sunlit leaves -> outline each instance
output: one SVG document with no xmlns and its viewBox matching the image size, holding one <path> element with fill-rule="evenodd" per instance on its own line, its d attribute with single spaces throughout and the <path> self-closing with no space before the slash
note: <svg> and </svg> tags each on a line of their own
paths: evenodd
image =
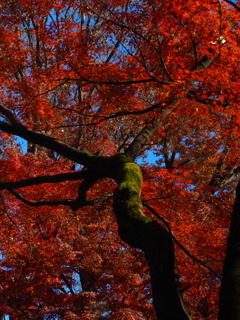
<svg viewBox="0 0 240 320">
<path fill-rule="evenodd" d="M 168 221 L 177 238 L 189 251 L 220 274 L 232 202 L 232 193 L 236 180 L 235 170 L 239 167 L 240 144 L 239 135 L 239 19 L 237 9 L 222 2 L 222 14 L 218 1 L 97 1 L 34 1 L 0 1 L 0 52 L 0 101 L 17 115 L 23 124 L 36 131 L 55 137 L 80 150 L 103 155 L 111 155 L 125 150 L 143 127 L 155 118 L 163 119 L 163 125 L 143 148 L 143 200 L 151 204 L 160 215 Z M 0 211 L 1 229 L 0 248 L 2 256 L 0 276 L 1 288 L 0 309 L 16 318 L 35 319 L 39 316 L 54 320 L 56 314 L 62 319 L 155 319 L 150 302 L 150 283 L 146 264 L 141 253 L 124 245 L 119 239 L 111 205 L 115 182 L 105 178 L 88 190 L 87 199 L 92 200 L 105 197 L 105 201 L 95 206 L 87 206 L 75 212 L 64 206 L 54 207 L 30 207 L 18 200 L 9 191 L 2 191 L 0 199 Z M 52 175 L 79 169 L 81 166 L 37 145 L 34 154 L 26 152 L 28 145 L 2 132 L 0 138 L 1 181 L 16 181 L 41 175 Z M 192 260 L 177 248 L 177 258 L 186 299 L 194 316 L 198 319 L 216 319 L 216 304 L 219 279 L 200 264 Z M 57 184 L 51 183 L 23 188 L 16 191 L 29 201 L 41 201 L 72 200 L 77 196 L 79 181 L 67 181 Z M 191 68 L 206 55 L 214 58 L 208 69 L 191 71 Z M 171 106 L 171 113 L 163 118 L 162 109 Z M 146 151 L 153 155 L 149 165 Z M 221 35 L 227 41 L 221 44 L 218 40 Z"/>
</svg>

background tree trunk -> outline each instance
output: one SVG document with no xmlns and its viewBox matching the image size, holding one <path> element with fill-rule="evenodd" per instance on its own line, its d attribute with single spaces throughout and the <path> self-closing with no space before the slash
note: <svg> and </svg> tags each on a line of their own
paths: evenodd
<svg viewBox="0 0 240 320">
<path fill-rule="evenodd" d="M 223 269 L 222 281 L 221 286 L 220 293 L 219 320 L 240 320 L 240 182 L 236 189 L 236 198 L 232 214 L 231 223 L 227 244 L 226 254 Z"/>
</svg>

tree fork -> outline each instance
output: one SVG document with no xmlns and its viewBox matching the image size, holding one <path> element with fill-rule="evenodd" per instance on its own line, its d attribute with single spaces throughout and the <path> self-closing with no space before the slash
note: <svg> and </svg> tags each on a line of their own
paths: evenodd
<svg viewBox="0 0 240 320">
<path fill-rule="evenodd" d="M 141 249 L 145 254 L 149 267 L 151 278 L 153 297 L 153 302 L 158 320 L 188 320 L 192 319 L 188 315 L 183 304 L 179 281 L 175 265 L 174 247 L 170 233 L 163 227 L 151 218 L 146 216 L 143 211 L 143 207 L 141 199 L 142 174 L 139 166 L 130 160 L 125 154 L 120 154 L 110 157 L 102 157 L 85 154 L 84 163 L 89 157 L 90 167 L 93 160 L 95 166 L 98 162 L 101 167 L 101 171 L 107 172 L 107 176 L 116 180 L 118 184 L 114 194 L 114 199 L 113 208 L 117 219 L 119 235 L 124 242 L 133 247 Z M 22 185 L 16 182 L 16 186 L 26 186 L 27 179 Z M 63 175 L 58 175 L 56 180 L 62 181 Z M 48 177 L 44 177 L 43 182 L 50 182 Z M 93 184 L 92 181 L 87 182 L 87 188 Z M 83 188 L 86 193 L 85 186 L 80 186 L 80 192 Z M 30 186 L 35 179 L 29 179 Z M 5 184 L 4 182 L 1 186 L 2 190 Z M 38 177 L 35 182 L 40 182 Z M 65 178 L 70 178 L 66 174 Z M 8 182 L 5 187 L 9 186 Z M 14 183 L 10 185 L 14 186 Z"/>
</svg>

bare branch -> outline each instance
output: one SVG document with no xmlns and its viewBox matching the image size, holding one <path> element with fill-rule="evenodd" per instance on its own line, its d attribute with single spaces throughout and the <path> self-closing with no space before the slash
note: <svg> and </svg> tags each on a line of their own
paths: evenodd
<svg viewBox="0 0 240 320">
<path fill-rule="evenodd" d="M 65 200 L 53 201 L 49 201 L 45 200 L 36 202 L 30 201 L 21 196 L 21 195 L 12 189 L 7 189 L 8 191 L 14 195 L 17 199 L 21 201 L 27 205 L 35 207 L 46 206 L 54 206 L 65 205 L 71 207 L 71 205 L 73 202 L 73 200 Z"/>
<path fill-rule="evenodd" d="M 157 82 L 155 83 L 166 85 L 172 83 L 169 81 L 163 81 L 153 77 L 152 78 L 135 80 L 119 81 L 98 81 L 87 79 L 81 76 L 79 77 L 81 78 L 67 78 L 64 80 L 73 81 L 83 81 L 90 84 L 94 84 L 114 85 L 122 86 L 123 85 L 129 85 L 146 83 L 153 82 Z"/>
<path fill-rule="evenodd" d="M 0 105 L 0 112 L 9 120 L 12 125 L 16 126 L 20 127 L 19 126 L 23 128 L 24 127 L 20 122 L 13 112 L 12 112 L 4 106 L 1 103 Z"/>
<path fill-rule="evenodd" d="M 231 5 L 239 11 L 240 11 L 240 7 L 236 5 L 237 4 L 232 1 L 228 0 L 223 0 L 226 2 Z"/>
<path fill-rule="evenodd" d="M 7 122 L 0 121 L 0 129 L 8 133 L 13 134 L 19 136 L 28 141 L 42 146 L 47 148 L 60 154 L 67 158 L 83 165 L 90 168 L 100 175 L 108 176 L 107 172 L 106 163 L 106 157 L 96 156 L 86 153 L 80 151 L 50 136 L 45 135 L 28 129 L 17 120 L 17 125 L 13 124 L 5 123 Z M 9 113 L 8 117 L 14 116 L 10 110 L 5 109 L 2 111 Z"/>
<path fill-rule="evenodd" d="M 8 191 L 14 195 L 17 199 L 21 201 L 27 205 L 34 207 L 49 206 L 57 206 L 61 205 L 68 206 L 74 211 L 75 211 L 80 208 L 90 205 L 97 205 L 102 203 L 110 199 L 113 195 L 114 194 L 109 194 L 98 199 L 85 201 L 81 203 L 78 200 L 78 198 L 74 200 L 66 200 L 52 201 L 48 201 L 46 200 L 34 202 L 35 201 L 30 201 L 21 196 L 21 195 L 12 189 L 8 189 Z M 77 206 L 76 205 L 76 201 L 78 201 Z"/>
<path fill-rule="evenodd" d="M 214 57 L 208 57 L 206 54 L 204 57 L 191 68 L 190 71 L 203 70 L 207 69 L 213 61 L 214 59 Z"/>
<path fill-rule="evenodd" d="M 163 120 L 162 120 L 155 119 L 152 123 L 153 124 L 145 126 L 136 137 L 130 145 L 125 152 L 125 155 L 132 161 L 138 156 L 142 148 L 147 142 L 152 134 L 157 131 L 157 129 L 161 127 Z M 163 109 L 162 112 L 162 116 L 166 116 L 170 114 L 172 109 L 171 105 L 173 104 L 169 103 L 169 107 Z"/>
</svg>

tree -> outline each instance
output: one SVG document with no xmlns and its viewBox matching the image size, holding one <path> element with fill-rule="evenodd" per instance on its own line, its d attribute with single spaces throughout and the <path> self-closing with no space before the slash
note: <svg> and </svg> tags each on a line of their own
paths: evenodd
<svg viewBox="0 0 240 320">
<path fill-rule="evenodd" d="M 239 191 L 231 215 L 234 193 L 240 168 L 239 161 L 239 113 L 238 74 L 239 40 L 238 17 L 240 9 L 238 2 L 228 1 L 157 1 L 38 1 L 1 1 L 1 38 L 0 87 L 1 173 L 1 226 L 0 311 L 14 319 L 156 319 L 162 320 L 217 319 L 218 292 L 221 284 L 218 320 L 239 320 L 240 307 L 239 282 Z"/>
</svg>

